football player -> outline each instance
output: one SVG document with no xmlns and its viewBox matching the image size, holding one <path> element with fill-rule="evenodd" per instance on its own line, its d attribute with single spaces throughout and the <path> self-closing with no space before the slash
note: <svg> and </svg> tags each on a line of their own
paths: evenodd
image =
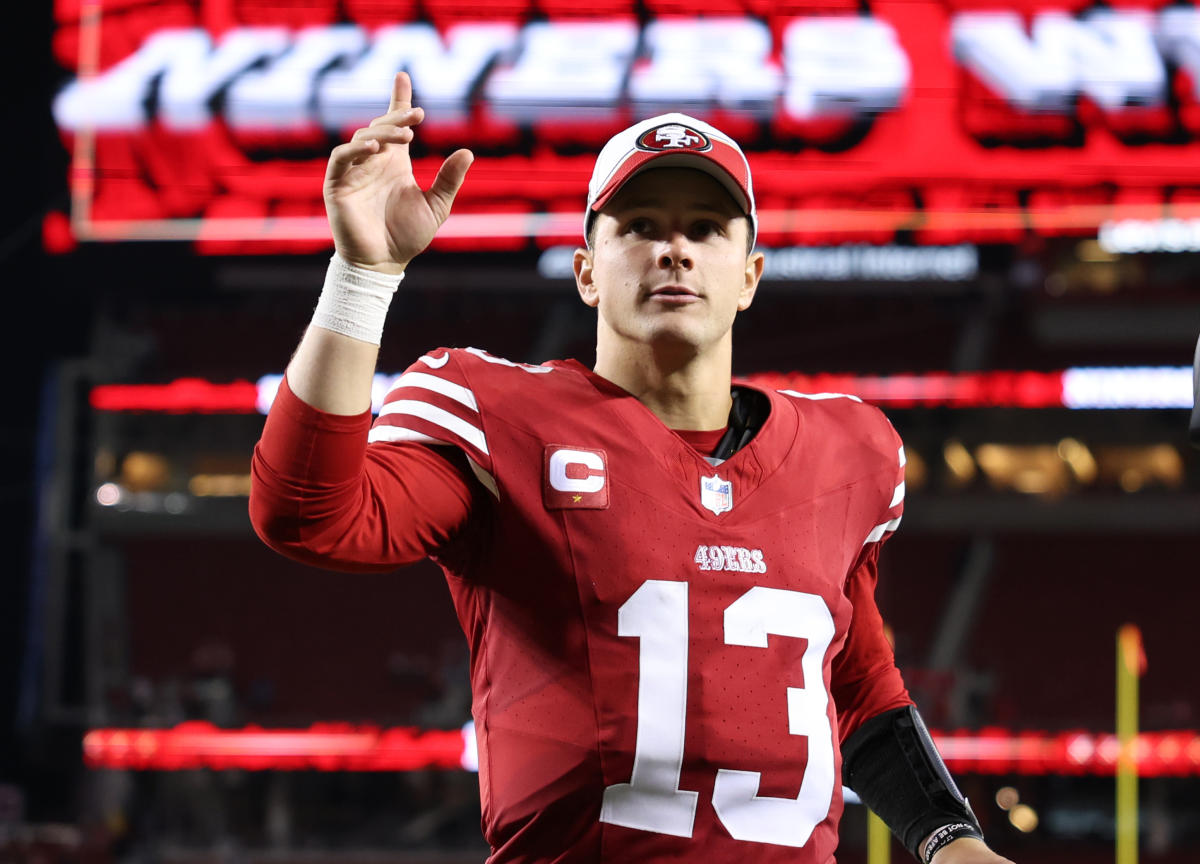
<svg viewBox="0 0 1200 864">
<path fill-rule="evenodd" d="M 252 521 L 266 544 L 295 559 L 336 570 L 389 570 L 429 555 L 443 567 L 469 647 L 484 833 L 495 862 L 834 862 L 843 781 L 880 815 L 917 859 L 938 864 L 998 864 L 969 805 L 949 775 L 897 671 L 873 597 L 880 546 L 898 526 L 904 502 L 904 448 L 883 413 L 851 396 L 770 391 L 731 380 L 732 323 L 752 303 L 763 269 L 750 170 L 738 143 L 705 123 L 678 113 L 651 118 L 615 135 L 597 157 L 574 269 L 579 296 L 598 312 L 595 368 L 571 360 L 517 364 L 475 348 L 437 348 L 419 357 L 396 383 L 372 425 L 371 385 L 387 307 L 406 270 L 446 219 L 473 157 L 463 149 L 448 157 L 428 190 L 414 182 L 408 150 L 422 115 L 401 72 L 388 111 L 332 151 L 323 190 L 336 247 L 314 317 L 288 367 L 253 459 Z"/>
</svg>

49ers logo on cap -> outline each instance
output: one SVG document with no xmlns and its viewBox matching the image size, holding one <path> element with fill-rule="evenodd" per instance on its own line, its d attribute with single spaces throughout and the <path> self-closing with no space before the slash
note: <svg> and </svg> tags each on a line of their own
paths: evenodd
<svg viewBox="0 0 1200 864">
<path fill-rule="evenodd" d="M 638 138 L 636 146 L 641 150 L 653 152 L 660 152 L 677 150 L 702 152 L 710 149 L 712 145 L 707 136 L 696 130 L 682 124 L 672 123 L 653 128 L 644 133 Z"/>
<path fill-rule="evenodd" d="M 546 445 L 544 455 L 543 501 L 546 509 L 606 509 L 609 505 L 606 451 L 562 445 Z"/>
</svg>

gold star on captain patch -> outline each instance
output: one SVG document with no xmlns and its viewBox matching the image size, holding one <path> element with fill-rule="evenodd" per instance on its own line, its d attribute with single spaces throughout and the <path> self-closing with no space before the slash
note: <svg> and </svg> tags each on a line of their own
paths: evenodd
<svg viewBox="0 0 1200 864">
<path fill-rule="evenodd" d="M 572 495 L 574 503 L 578 503 L 582 501 L 582 496 L 578 494 Z"/>
</svg>

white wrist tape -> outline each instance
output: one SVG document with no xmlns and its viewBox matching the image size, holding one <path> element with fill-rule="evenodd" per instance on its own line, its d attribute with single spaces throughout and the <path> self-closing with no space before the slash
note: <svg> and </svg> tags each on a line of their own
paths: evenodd
<svg viewBox="0 0 1200 864">
<path fill-rule="evenodd" d="M 312 324 L 375 345 L 380 345 L 387 312 L 393 296 L 405 274 L 391 275 L 367 269 L 347 262 L 335 252 L 331 258 L 324 285 L 313 316 Z"/>
</svg>

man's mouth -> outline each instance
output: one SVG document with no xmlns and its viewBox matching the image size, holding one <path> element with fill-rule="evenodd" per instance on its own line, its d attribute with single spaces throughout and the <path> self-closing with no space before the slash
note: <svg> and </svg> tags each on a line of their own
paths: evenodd
<svg viewBox="0 0 1200 864">
<path fill-rule="evenodd" d="M 650 292 L 650 296 L 656 297 L 698 298 L 699 294 L 693 289 L 680 285 L 665 285 L 654 289 Z"/>
</svg>

